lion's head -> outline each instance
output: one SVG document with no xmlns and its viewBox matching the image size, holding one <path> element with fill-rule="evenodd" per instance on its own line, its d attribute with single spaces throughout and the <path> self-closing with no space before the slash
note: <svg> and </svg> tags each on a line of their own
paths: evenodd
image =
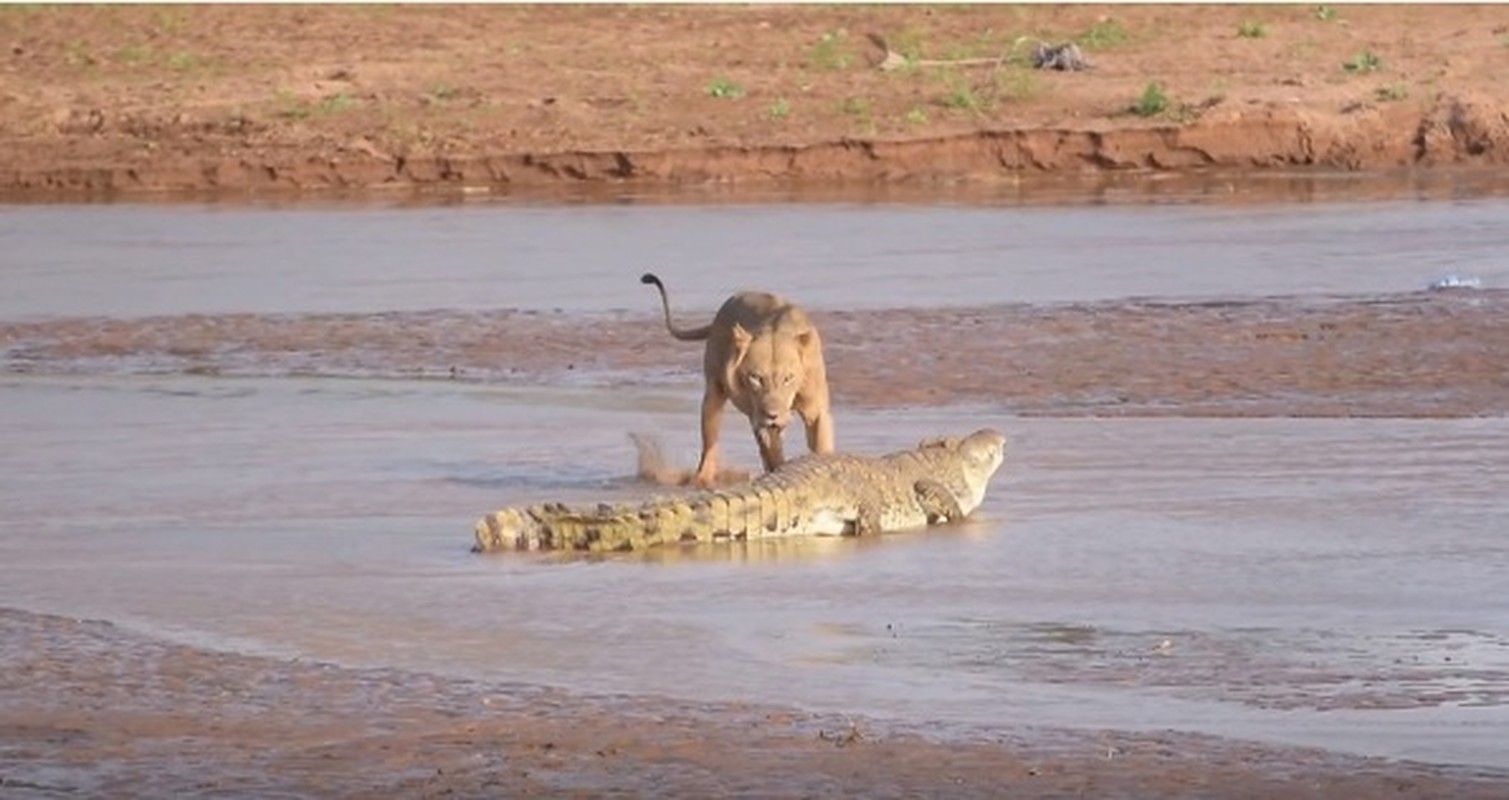
<svg viewBox="0 0 1509 800">
<path fill-rule="evenodd" d="M 732 331 L 734 354 L 728 379 L 731 393 L 744 398 L 755 431 L 765 428 L 780 431 L 788 425 L 796 396 L 803 386 L 808 369 L 808 355 L 817 344 L 815 331 L 810 328 L 793 332 L 774 327 L 752 334 L 736 323 Z"/>
</svg>

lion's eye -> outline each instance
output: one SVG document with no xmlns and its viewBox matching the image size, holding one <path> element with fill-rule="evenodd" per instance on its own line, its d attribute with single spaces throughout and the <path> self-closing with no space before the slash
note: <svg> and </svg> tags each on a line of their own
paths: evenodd
<svg viewBox="0 0 1509 800">
<path fill-rule="evenodd" d="M 746 376 L 747 383 L 754 387 L 760 387 L 762 381 L 759 375 L 750 374 Z"/>
<path fill-rule="evenodd" d="M 782 385 L 789 385 L 795 380 L 795 376 L 789 373 L 782 376 Z"/>
</svg>

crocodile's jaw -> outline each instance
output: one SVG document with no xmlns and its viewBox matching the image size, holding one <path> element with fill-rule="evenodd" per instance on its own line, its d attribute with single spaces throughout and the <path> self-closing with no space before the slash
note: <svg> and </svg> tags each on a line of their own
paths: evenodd
<svg viewBox="0 0 1509 800">
<path fill-rule="evenodd" d="M 967 516 L 982 504 L 990 481 L 1003 462 L 1006 443 L 1005 435 L 992 429 L 982 429 L 967 437 L 960 443 L 960 454 L 963 458 L 962 475 L 966 489 L 964 495 L 958 498 L 961 509 Z"/>
</svg>

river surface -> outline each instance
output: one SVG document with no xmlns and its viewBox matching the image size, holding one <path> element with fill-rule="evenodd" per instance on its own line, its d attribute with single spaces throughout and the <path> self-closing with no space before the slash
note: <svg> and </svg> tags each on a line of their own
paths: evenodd
<svg viewBox="0 0 1509 800">
<path fill-rule="evenodd" d="M 1417 291 L 1445 275 L 1477 278 L 1484 287 L 1509 286 L 1509 266 L 1504 259 L 1509 200 L 1487 198 L 1461 201 L 1239 206 L 1201 205 L 1066 207 L 855 205 L 648 205 L 268 208 L 129 206 L 0 206 L 5 289 L 0 295 L 0 317 L 320 312 L 511 308 L 597 311 L 646 308 L 638 275 L 652 269 L 665 278 L 679 304 L 711 309 L 737 288 L 759 288 L 787 295 L 812 308 L 847 309 L 1081 301 L 1139 296 L 1176 298 Z"/>
<path fill-rule="evenodd" d="M 695 461 L 695 357 L 681 385 L 604 389 L 376 378 L 49 374 L 45 364 L 0 378 L 0 606 L 91 618 L 206 647 L 613 693 L 774 703 L 873 716 L 899 728 L 950 738 L 1032 726 L 1193 731 L 1426 761 L 1509 767 L 1509 477 L 1509 419 L 1021 419 L 984 406 L 840 412 L 842 446 L 871 453 L 911 446 L 921 437 L 997 426 L 1011 439 L 1006 462 L 977 518 L 965 526 L 914 535 L 683 550 L 595 560 L 467 553 L 475 518 L 503 504 L 636 497 L 628 430 L 660 435 L 679 464 Z M 1448 273 L 1505 286 L 1509 202 L 1483 201 L 1263 207 L 531 206 L 276 209 L 175 206 L 13 206 L 0 211 L 0 318 L 544 307 L 579 313 L 641 307 L 637 273 L 653 266 L 696 308 L 713 305 L 749 273 L 814 307 L 912 307 L 1130 297 L 1238 297 L 1410 291 Z M 752 442 L 726 421 L 726 453 L 737 464 L 756 464 Z"/>
</svg>

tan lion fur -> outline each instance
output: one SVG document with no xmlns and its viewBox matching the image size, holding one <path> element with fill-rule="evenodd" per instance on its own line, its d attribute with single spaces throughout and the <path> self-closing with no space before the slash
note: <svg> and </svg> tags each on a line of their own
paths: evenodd
<svg viewBox="0 0 1509 800">
<path fill-rule="evenodd" d="M 680 341 L 707 341 L 704 357 L 705 390 L 701 408 L 702 453 L 693 483 L 702 487 L 713 486 L 718 475 L 718 443 L 722 412 L 729 402 L 748 417 L 767 473 L 785 462 L 781 437 L 793 410 L 804 420 L 808 448 L 815 453 L 834 452 L 834 434 L 828 386 L 820 336 L 804 311 L 779 296 L 763 292 L 746 291 L 735 294 L 723 304 L 710 324 L 691 329 L 679 329 L 673 324 L 666 289 L 655 275 L 646 273 L 640 280 L 659 289 L 667 330 Z"/>
</svg>

